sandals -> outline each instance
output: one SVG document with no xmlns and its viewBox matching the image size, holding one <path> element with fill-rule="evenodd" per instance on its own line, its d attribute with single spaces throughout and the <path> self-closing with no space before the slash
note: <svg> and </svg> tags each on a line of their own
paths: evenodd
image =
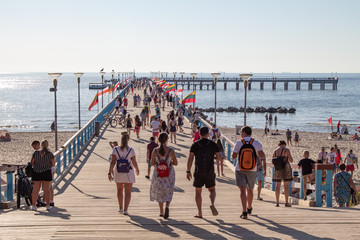
<svg viewBox="0 0 360 240">
<path fill-rule="evenodd" d="M 289 203 L 287 203 L 286 202 L 285 207 L 291 207 L 293 206 Z"/>
<path fill-rule="evenodd" d="M 247 208 L 247 212 L 250 216 L 251 215 L 253 208 L 249 209 L 250 208 Z"/>
<path fill-rule="evenodd" d="M 169 215 L 169 208 L 166 207 L 165 209 L 165 213 L 163 217 L 165 218 L 163 219 L 168 219 Z"/>
<path fill-rule="evenodd" d="M 247 219 L 247 215 L 248 213 L 247 212 L 243 212 L 241 216 L 240 217 L 240 218 L 245 219 Z"/>
<path fill-rule="evenodd" d="M 194 218 L 197 218 L 202 219 L 204 217 L 197 215 L 195 215 Z"/>
<path fill-rule="evenodd" d="M 211 208 L 212 214 L 213 216 L 217 216 L 218 214 L 218 212 L 214 205 L 210 205 L 210 210 Z"/>
</svg>

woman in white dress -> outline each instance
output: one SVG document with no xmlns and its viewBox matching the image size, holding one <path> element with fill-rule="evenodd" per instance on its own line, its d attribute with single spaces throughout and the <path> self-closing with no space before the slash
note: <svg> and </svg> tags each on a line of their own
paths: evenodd
<svg viewBox="0 0 360 240">
<path fill-rule="evenodd" d="M 114 180 L 117 186 L 117 194 L 119 206 L 119 213 L 123 213 L 124 215 L 128 215 L 128 208 L 131 198 L 132 185 L 135 183 L 135 171 L 137 176 L 139 173 L 139 169 L 136 160 L 135 151 L 128 146 L 129 136 L 127 133 L 123 133 L 121 137 L 121 145 L 114 148 L 112 154 L 112 161 L 111 161 L 108 175 L 109 181 Z M 125 202 L 124 199 L 124 190 L 125 192 Z M 125 204 L 123 209 L 123 201 Z"/>
<path fill-rule="evenodd" d="M 160 210 L 160 217 L 164 217 L 166 220 L 169 216 L 169 208 L 172 198 L 174 190 L 175 182 L 175 172 L 174 167 L 178 164 L 176 156 L 175 151 L 167 146 L 168 140 L 168 135 L 165 133 L 161 133 L 159 137 L 160 147 L 153 150 L 151 160 L 151 165 L 154 166 L 154 170 L 151 182 L 150 191 L 150 200 L 158 202 Z M 165 212 L 164 211 L 164 203 L 166 203 Z"/>
</svg>

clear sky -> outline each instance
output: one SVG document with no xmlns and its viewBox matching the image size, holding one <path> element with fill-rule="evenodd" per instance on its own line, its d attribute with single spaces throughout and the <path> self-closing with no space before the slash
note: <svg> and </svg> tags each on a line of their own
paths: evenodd
<svg viewBox="0 0 360 240">
<path fill-rule="evenodd" d="M 0 72 L 14 71 L 49 72 L 53 71 L 66 72 L 78 71 L 98 72 L 103 66 L 107 72 L 111 70 L 120 71 L 161 71 L 212 72 L 216 71 L 235 72 L 359 72 L 360 52 L 360 0 L 354 0 L 211 0 L 62 0 L 58 1 L 42 0 L 0 0 Z"/>
</svg>

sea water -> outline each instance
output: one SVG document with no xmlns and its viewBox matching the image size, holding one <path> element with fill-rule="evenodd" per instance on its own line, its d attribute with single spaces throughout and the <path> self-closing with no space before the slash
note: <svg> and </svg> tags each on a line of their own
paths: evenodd
<svg viewBox="0 0 360 240">
<path fill-rule="evenodd" d="M 330 132 L 329 118 L 333 117 L 334 127 L 339 119 L 342 124 L 346 124 L 352 133 L 360 124 L 360 74 L 336 74 L 339 79 L 338 90 L 333 91 L 331 84 L 326 85 L 326 90 L 320 90 L 319 84 L 313 84 L 313 90 L 309 91 L 306 83 L 302 83 L 300 92 L 295 89 L 295 83 L 289 83 L 289 90 L 285 91 L 282 83 L 278 83 L 275 92 L 271 88 L 271 83 L 265 83 L 264 90 L 260 90 L 259 83 L 253 83 L 247 95 L 247 106 L 254 107 L 258 106 L 271 107 L 293 107 L 297 110 L 295 114 L 277 114 L 279 123 L 270 125 L 271 129 L 283 130 L 288 128 L 294 130 L 320 132 Z M 51 124 L 54 120 L 54 92 L 49 91 L 53 84 L 47 73 L 0 73 L 0 129 L 5 129 L 11 131 L 49 131 Z M 76 77 L 71 73 L 64 73 L 58 80 L 57 102 L 58 122 L 59 131 L 75 131 L 78 127 L 78 87 Z M 82 127 L 97 113 L 97 105 L 90 112 L 88 108 L 97 91 L 89 89 L 89 82 L 101 82 L 101 77 L 99 73 L 85 73 L 81 78 L 80 88 L 81 120 Z M 239 108 L 244 105 L 244 90 L 241 83 L 239 90 L 235 90 L 235 83 L 227 83 L 227 90 L 224 90 L 224 84 L 220 82 L 217 85 L 217 107 L 225 108 L 232 106 Z M 233 127 L 237 124 L 242 125 L 244 117 L 243 113 L 235 113 L 223 112 L 217 114 L 217 125 L 222 126 Z M 203 108 L 214 107 L 214 91 L 203 85 L 203 90 L 196 90 L 196 106 Z M 301 73 L 293 74 L 289 73 L 275 74 L 254 74 L 255 77 L 335 77 L 335 74 L 309 74 Z M 256 128 L 265 128 L 265 113 L 247 113 L 247 124 Z M 222 73 L 221 77 L 235 77 L 239 74 Z M 105 106 L 111 100 L 111 96 L 106 95 L 103 100 Z M 210 77 L 210 73 L 199 73 L 197 77 Z M 185 86 L 184 96 L 192 91 Z M 145 73 L 136 73 L 137 77 L 150 75 Z M 109 80 L 112 76 L 108 74 L 104 77 Z M 210 117 L 215 117 L 210 113 L 204 113 Z M 101 98 L 98 103 L 101 109 Z M 191 76 L 187 74 L 185 78 Z M 117 78 L 117 74 L 113 77 Z"/>
</svg>

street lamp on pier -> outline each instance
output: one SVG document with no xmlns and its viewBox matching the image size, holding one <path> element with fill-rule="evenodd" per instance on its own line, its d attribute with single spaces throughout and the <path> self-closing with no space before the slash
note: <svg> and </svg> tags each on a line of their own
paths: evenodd
<svg viewBox="0 0 360 240">
<path fill-rule="evenodd" d="M 195 78 L 197 74 L 198 73 L 191 73 L 193 82 L 193 91 L 195 91 Z M 195 106 L 195 102 L 193 102 L 193 109 Z"/>
<path fill-rule="evenodd" d="M 174 82 L 176 77 L 177 72 L 173 72 L 174 78 Z"/>
<path fill-rule="evenodd" d="M 57 119 L 57 94 L 56 96 L 57 88 L 57 82 L 58 78 L 63 74 L 61 73 L 48 73 L 48 75 L 52 78 L 53 82 L 53 88 L 50 88 L 50 92 L 54 92 L 54 114 L 55 122 L 54 120 L 55 138 L 55 151 L 59 150 L 58 149 L 58 136 Z"/>
<path fill-rule="evenodd" d="M 213 73 L 211 74 L 214 78 L 215 93 L 214 108 L 215 106 L 214 110 L 215 108 L 214 113 L 214 122 L 216 126 L 217 119 L 216 115 L 217 107 L 217 80 L 220 74 L 221 73 Z"/>
<path fill-rule="evenodd" d="M 246 112 L 247 96 L 247 90 L 250 78 L 254 75 L 252 74 L 240 74 L 240 78 L 243 80 L 244 84 L 245 95 L 244 106 L 244 126 L 246 126 Z"/>
<path fill-rule="evenodd" d="M 78 73 L 74 73 L 74 74 L 77 78 L 78 88 L 78 128 L 81 129 L 81 123 L 80 108 L 80 77 L 84 74 L 79 72 Z"/>
<path fill-rule="evenodd" d="M 102 82 L 102 87 L 101 85 L 102 92 L 102 96 L 101 94 L 102 98 L 101 97 L 102 100 L 102 109 L 103 107 L 103 99 L 104 95 L 103 97 L 104 82 L 104 78 L 105 72 L 101 71 L 100 74 L 101 74 Z"/>
</svg>

